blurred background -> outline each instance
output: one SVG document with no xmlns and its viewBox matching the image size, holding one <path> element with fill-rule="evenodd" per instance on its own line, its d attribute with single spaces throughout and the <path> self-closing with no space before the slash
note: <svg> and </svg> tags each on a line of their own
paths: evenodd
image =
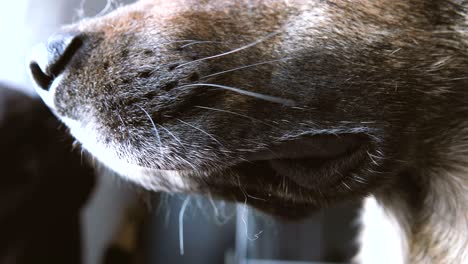
<svg viewBox="0 0 468 264">
<path fill-rule="evenodd" d="M 129 183 L 124 182 L 111 173 L 95 166 L 91 174 L 95 184 L 88 184 L 79 195 L 83 196 L 84 205 L 76 206 L 81 247 L 78 252 L 82 256 L 80 262 L 88 264 L 113 263 L 127 263 L 224 264 L 348 263 L 355 252 L 356 245 L 357 215 L 359 204 L 350 203 L 327 209 L 299 222 L 287 223 L 278 221 L 245 206 L 214 201 L 208 197 L 192 197 L 180 195 L 148 194 Z M 37 101 L 27 71 L 26 62 L 33 44 L 44 41 L 62 25 L 84 18 L 103 14 L 119 6 L 134 1 L 78 0 L 1 0 L 0 5 L 0 31 L 2 38 L 0 45 L 0 89 L 14 89 L 28 96 L 26 100 Z M 11 119 L 0 118 L 2 123 L 0 135 L 16 129 L 12 124 L 36 111 L 25 107 L 21 115 Z M 32 158 L 21 154 L 14 163 L 1 159 L 1 167 L 6 168 L 27 163 Z M 63 175 L 49 194 L 54 193 L 64 185 L 78 190 L 78 184 L 70 181 Z M 7 151 L 12 151 L 25 143 L 17 136 L 16 141 L 10 141 L 7 150 L 3 140 L 1 146 Z M 0 116 L 10 114 L 5 108 L 5 99 L 12 96 L 0 93 Z M 24 136 L 33 139 L 37 134 L 36 127 L 21 129 Z M 16 175 L 5 169 L 0 176 L 2 182 Z M 0 207 L 0 225 L 9 222 L 2 221 L 1 217 L 18 217 L 18 214 L 3 214 Z M 3 262 L 0 256 L 0 263 L 30 263 L 10 256 L 10 262 Z M 15 247 L 6 247 L 6 251 L 0 250 L 0 254 L 12 256 Z M 38 180 L 45 182 L 53 174 L 46 170 Z M 60 244 L 68 244 L 66 231 L 61 231 Z M 67 205 L 54 207 L 49 212 L 62 212 Z M 47 248 L 47 239 L 37 238 L 34 243 L 40 243 Z M 7 238 L 0 237 L 0 246 L 11 244 Z M 64 152 L 72 152 L 71 142 L 64 145 Z M 37 222 L 33 214 L 24 225 Z M 125 250 L 110 253 L 110 249 L 119 247 Z M 0 205 L 8 198 L 0 193 Z M 14 226 L 9 230 L 15 238 L 15 228 L 23 228 Z M 48 147 L 37 147 L 42 151 L 50 153 Z M 78 176 L 75 180 L 79 182 L 89 178 Z M 30 207 L 18 207 L 22 210 L 31 211 Z M 56 194 L 55 199 L 60 200 L 65 198 Z M 61 126 L 57 123 L 52 123 L 53 128 Z M 41 193 L 34 193 L 33 201 Z M 35 207 L 47 206 L 39 202 Z M 17 235 L 17 240 L 25 239 Z M 38 224 L 38 230 L 44 227 Z M 50 247 L 56 247 L 51 241 Z M 10 109 L 16 104 L 9 104 Z"/>
</svg>

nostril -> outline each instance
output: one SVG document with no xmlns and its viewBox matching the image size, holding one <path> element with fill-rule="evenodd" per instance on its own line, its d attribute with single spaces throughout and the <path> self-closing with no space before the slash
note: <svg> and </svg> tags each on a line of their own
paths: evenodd
<svg viewBox="0 0 468 264">
<path fill-rule="evenodd" d="M 53 80 L 65 70 L 74 56 L 83 45 L 83 41 L 80 35 L 72 33 L 66 33 L 62 34 L 57 34 L 50 38 L 45 48 L 41 49 L 41 52 L 47 54 L 38 54 L 37 57 L 46 59 L 41 61 L 37 59 L 32 61 L 29 66 L 34 80 L 43 89 L 48 90 Z"/>
<path fill-rule="evenodd" d="M 82 46 L 83 42 L 80 35 L 68 33 L 66 34 L 55 35 L 49 39 L 48 43 L 47 48 L 50 58 L 49 64 L 47 68 L 48 74 L 52 76 L 56 76 L 60 74 L 66 67 L 69 63 L 73 57 Z"/>
<path fill-rule="evenodd" d="M 38 63 L 34 62 L 33 61 L 30 65 L 30 69 L 32 76 L 34 80 L 42 89 L 47 90 L 48 90 L 53 80 L 53 77 L 49 76 L 43 72 Z"/>
</svg>

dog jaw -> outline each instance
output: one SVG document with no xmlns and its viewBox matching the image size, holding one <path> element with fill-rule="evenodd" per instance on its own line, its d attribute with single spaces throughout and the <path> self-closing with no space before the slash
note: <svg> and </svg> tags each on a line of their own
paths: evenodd
<svg viewBox="0 0 468 264">
<path fill-rule="evenodd" d="M 113 171 L 117 172 L 120 176 L 145 188 L 154 191 L 177 192 L 188 192 L 194 188 L 194 184 L 190 184 L 190 179 L 182 176 L 188 172 L 173 170 L 151 169 L 136 165 L 136 161 L 131 159 L 133 156 L 120 145 L 116 146 L 109 142 L 103 142 L 105 137 L 99 135 L 99 130 L 93 121 L 89 120 L 86 124 L 80 123 L 74 120 L 67 118 L 62 118 L 62 120 L 68 127 L 72 135 L 79 140 L 81 147 L 87 151 L 101 162 L 105 166 Z"/>
<path fill-rule="evenodd" d="M 149 189 L 213 192 L 224 198 L 244 201 L 251 196 L 250 203 L 274 214 L 286 214 L 290 211 L 302 212 L 342 200 L 360 198 L 372 192 L 389 215 L 388 226 L 400 234 L 401 242 L 394 247 L 400 262 L 425 263 L 430 260 L 461 264 L 466 258 L 461 248 L 462 240 L 453 228 L 445 233 L 439 231 L 451 227 L 441 218 L 428 217 L 427 214 L 454 205 L 438 197 L 447 197 L 448 190 L 458 197 L 466 197 L 466 178 L 435 169 L 434 160 L 451 161 L 449 157 L 440 158 L 441 154 L 459 152 L 439 146 L 456 133 L 467 134 L 463 127 L 447 133 L 448 128 L 466 119 L 467 78 L 466 3 L 459 1 L 383 1 L 246 1 L 207 1 L 195 0 L 161 1 L 144 0 L 101 18 L 88 20 L 67 29 L 82 32 L 86 43 L 49 92 L 41 95 L 69 127 L 84 147 L 109 167 Z M 250 154 L 267 151 L 290 140 L 302 140 L 301 136 L 345 135 L 350 133 L 365 136 L 369 147 L 362 166 L 349 169 L 359 177 L 337 174 L 323 179 L 304 179 L 290 173 L 296 181 L 283 180 L 280 168 L 272 166 L 285 163 L 245 160 Z M 431 201 L 438 200 L 437 209 L 414 201 Z M 465 151 L 466 141 L 451 143 Z M 325 184 L 334 176 L 338 179 L 332 187 Z M 448 234 L 451 239 L 446 243 L 437 239 Z M 417 190 L 417 199 L 411 199 L 411 192 Z M 461 182 L 463 187 L 456 189 L 454 182 Z M 437 184 L 429 178 L 444 179 Z M 444 180 L 452 187 L 442 188 Z M 468 232 L 457 222 L 456 228 Z M 380 210 L 380 218 L 385 218 L 384 211 Z M 456 155 L 458 161 L 467 157 Z M 402 173 L 412 171 L 411 177 Z"/>
</svg>

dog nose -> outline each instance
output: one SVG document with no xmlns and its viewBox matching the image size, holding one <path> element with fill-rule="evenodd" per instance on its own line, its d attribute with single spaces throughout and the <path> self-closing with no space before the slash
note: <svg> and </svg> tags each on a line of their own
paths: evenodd
<svg viewBox="0 0 468 264">
<path fill-rule="evenodd" d="M 67 68 L 73 57 L 80 49 L 83 45 L 83 41 L 80 35 L 76 33 L 67 32 L 54 35 L 49 38 L 46 45 L 40 44 L 33 49 L 33 54 L 32 59 L 29 65 L 31 74 L 34 80 L 41 89 L 48 91 L 54 80 Z"/>
</svg>

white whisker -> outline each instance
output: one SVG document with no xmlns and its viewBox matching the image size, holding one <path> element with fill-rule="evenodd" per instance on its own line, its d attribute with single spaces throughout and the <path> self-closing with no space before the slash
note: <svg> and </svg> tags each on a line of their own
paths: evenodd
<svg viewBox="0 0 468 264">
<path fill-rule="evenodd" d="M 231 114 L 237 116 L 246 118 L 255 122 L 258 122 L 273 128 L 277 128 L 276 127 L 266 122 L 249 116 L 234 112 L 231 111 L 214 108 L 202 106 L 194 106 L 197 108 L 208 110 Z"/>
<path fill-rule="evenodd" d="M 125 122 L 124 122 L 122 117 L 119 111 L 116 112 L 118 113 L 116 113 L 123 127 L 125 127 Z"/>
<path fill-rule="evenodd" d="M 247 209 L 248 211 L 247 206 L 248 196 L 241 184 L 239 176 L 237 174 L 237 181 L 240 189 L 244 196 L 244 202 L 242 206 L 242 210 L 241 217 L 242 222 L 244 223 L 246 236 L 249 241 L 253 241 L 258 240 L 261 233 L 263 233 L 263 230 L 262 230 L 255 234 L 251 238 L 249 235 L 248 226 L 248 222 L 247 217 L 248 219 Z"/>
<path fill-rule="evenodd" d="M 352 190 L 350 186 L 345 182 L 343 180 L 342 185 L 346 187 L 347 189 Z"/>
<path fill-rule="evenodd" d="M 248 194 L 246 191 L 245 193 L 249 198 L 253 198 L 252 199 L 266 202 L 268 200 L 261 198 Z"/>
<path fill-rule="evenodd" d="M 377 166 L 379 165 L 375 159 L 373 158 L 377 158 L 379 157 L 372 155 L 368 150 L 367 153 L 372 163 Z"/>
<path fill-rule="evenodd" d="M 84 8 L 86 1 L 87 0 L 81 0 L 80 3 L 79 7 L 76 11 L 76 16 L 77 14 L 78 19 L 83 19 L 85 16 Z"/>
<path fill-rule="evenodd" d="M 219 144 L 222 145 L 215 137 L 202 129 L 199 128 L 191 124 L 186 122 L 179 119 L 177 119 L 178 121 L 191 127 L 201 132 L 209 137 Z"/>
<path fill-rule="evenodd" d="M 215 219 L 218 219 L 220 214 L 218 209 L 216 205 L 212 196 L 211 192 L 209 192 L 208 195 L 208 199 L 214 211 Z"/>
<path fill-rule="evenodd" d="M 211 87 L 218 88 L 234 92 L 248 96 L 271 102 L 276 103 L 277 103 L 289 106 L 293 106 L 296 104 L 294 100 L 289 99 L 285 99 L 273 96 L 261 94 L 256 92 L 248 91 L 239 88 L 228 86 L 216 84 L 202 83 L 198 83 L 194 84 L 190 84 L 179 86 L 178 88 L 200 87 Z"/>
<path fill-rule="evenodd" d="M 238 52 L 247 49 L 267 40 L 279 34 L 281 32 L 277 31 L 279 32 L 274 32 L 269 34 L 266 36 L 248 44 L 230 51 L 215 55 L 199 59 L 185 63 L 181 64 L 175 68 L 178 68 L 194 63 L 198 62 L 212 59 L 221 57 Z"/>
<path fill-rule="evenodd" d="M 193 45 L 200 44 L 208 44 L 215 43 L 219 44 L 224 42 L 218 41 L 194 41 L 194 42 L 180 46 L 180 48 L 185 48 Z"/>
<path fill-rule="evenodd" d="M 208 199 L 213 209 L 214 213 L 214 219 L 217 225 L 225 225 L 234 215 L 229 216 L 221 213 L 215 201 L 214 200 L 212 195 L 210 191 L 208 194 Z"/>
<path fill-rule="evenodd" d="M 173 134 L 172 132 L 160 124 L 157 125 L 167 132 L 181 147 L 185 149 L 185 146 L 178 137 Z"/>
<path fill-rule="evenodd" d="M 247 65 L 231 69 L 215 73 L 204 76 L 200 78 L 200 80 L 207 79 L 211 77 L 212 77 L 228 73 L 244 69 L 250 68 L 272 63 L 279 62 L 287 60 L 292 59 L 291 57 L 287 57 L 285 58 L 277 59 L 263 62 Z"/>
<path fill-rule="evenodd" d="M 159 132 L 153 120 L 147 111 L 145 110 L 140 106 L 138 106 L 145 114 L 148 118 L 152 125 L 155 132 L 155 136 L 159 145 L 158 148 L 159 146 L 161 157 L 162 155 L 162 144 Z"/>
<path fill-rule="evenodd" d="M 112 9 L 114 4 L 114 0 L 107 0 L 105 7 L 95 16 L 99 17 L 102 16 L 108 13 L 113 10 Z"/>
<path fill-rule="evenodd" d="M 261 234 L 263 233 L 263 230 L 261 230 L 255 234 L 251 237 L 249 235 L 247 219 L 248 217 L 247 210 L 247 200 L 245 200 L 243 205 L 242 206 L 242 214 L 241 218 L 244 224 L 245 228 L 246 236 L 249 241 L 255 241 L 259 239 Z"/>
<path fill-rule="evenodd" d="M 359 183 L 364 184 L 368 183 L 366 181 L 366 180 L 361 177 L 356 175 L 357 174 L 352 174 L 353 178 L 352 176 L 352 179 Z"/>
<path fill-rule="evenodd" d="M 199 42 L 199 40 L 173 40 L 175 41 L 164 42 L 158 45 L 167 45 L 181 43 L 190 43 Z"/>
<path fill-rule="evenodd" d="M 186 150 L 185 146 L 177 136 L 176 136 L 169 130 L 163 126 L 159 124 L 157 125 L 159 126 L 169 134 L 184 150 Z M 195 171 L 197 170 L 195 166 L 192 163 L 185 159 L 179 156 L 178 159 L 179 159 L 186 163 Z"/>
<path fill-rule="evenodd" d="M 188 196 L 183 203 L 181 207 L 181 209 L 179 213 L 179 239 L 180 255 L 184 255 L 184 234 L 183 221 L 185 212 L 190 200 L 190 196 Z"/>
</svg>

